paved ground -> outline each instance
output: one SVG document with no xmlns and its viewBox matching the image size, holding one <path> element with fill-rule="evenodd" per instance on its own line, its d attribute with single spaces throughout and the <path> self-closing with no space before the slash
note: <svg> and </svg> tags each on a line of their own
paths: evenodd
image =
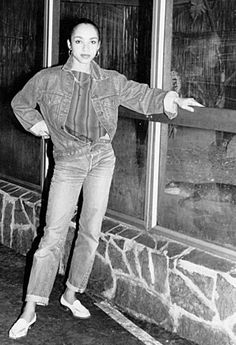
<svg viewBox="0 0 236 345">
<path fill-rule="evenodd" d="M 92 317 L 87 320 L 80 320 L 73 318 L 71 314 L 63 310 L 60 306 L 59 301 L 60 295 L 63 290 L 63 278 L 60 276 L 57 277 L 51 297 L 50 303 L 48 307 L 38 307 L 37 312 L 37 322 L 29 332 L 27 337 L 20 340 L 15 341 L 8 338 L 8 330 L 19 314 L 21 310 L 25 271 L 25 266 L 26 258 L 5 247 L 0 244 L 0 345 L 14 344 L 35 345 L 144 345 L 167 345 L 195 345 L 185 340 L 180 338 L 173 334 L 169 334 L 156 326 L 126 318 L 120 313 L 101 301 L 92 299 L 89 295 L 82 295 L 82 301 L 91 311 Z"/>
</svg>

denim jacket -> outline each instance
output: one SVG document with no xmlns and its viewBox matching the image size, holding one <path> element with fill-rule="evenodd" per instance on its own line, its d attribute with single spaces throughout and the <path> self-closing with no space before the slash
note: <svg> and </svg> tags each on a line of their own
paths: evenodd
<svg viewBox="0 0 236 345">
<path fill-rule="evenodd" d="M 73 93 L 74 87 L 76 81 L 71 71 L 72 59 L 70 56 L 65 65 L 47 68 L 42 70 L 29 80 L 21 91 L 16 94 L 11 103 L 14 112 L 17 118 L 25 129 L 29 131 L 31 127 L 43 119 L 46 122 L 54 148 L 54 157 L 74 152 L 80 147 L 83 147 L 86 143 L 70 135 L 64 128 L 69 111 Z M 156 88 L 151 89 L 147 84 L 143 84 L 127 79 L 124 75 L 112 70 L 102 69 L 96 62 L 92 61 L 91 66 L 91 99 L 96 114 L 100 122 L 107 132 L 112 141 L 117 128 L 118 110 L 119 105 L 126 107 L 139 113 L 147 115 L 163 113 L 164 109 L 163 101 L 166 95 L 165 91 Z M 177 114 L 167 113 L 168 118 L 173 118 Z"/>
</svg>

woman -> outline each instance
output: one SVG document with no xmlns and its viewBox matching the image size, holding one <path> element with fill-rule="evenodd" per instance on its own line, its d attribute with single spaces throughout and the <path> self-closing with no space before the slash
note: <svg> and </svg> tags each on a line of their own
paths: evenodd
<svg viewBox="0 0 236 345">
<path fill-rule="evenodd" d="M 38 249 L 35 253 L 27 290 L 26 301 L 22 314 L 9 331 L 9 337 L 15 339 L 26 336 L 29 328 L 36 320 L 36 304 L 47 305 L 56 275 L 69 224 L 74 212 L 80 192 L 83 185 L 83 204 L 79 222 L 79 230 L 64 293 L 61 297 L 60 303 L 71 311 L 75 317 L 84 318 L 90 317 L 90 313 L 76 298 L 76 293 L 85 291 L 94 260 L 95 254 L 98 244 L 102 221 L 106 210 L 110 186 L 115 163 L 115 158 L 111 143 L 116 131 L 118 111 L 118 106 L 122 105 L 143 114 L 166 113 L 169 118 L 177 116 L 177 106 L 193 112 L 192 106 L 202 106 L 193 99 L 182 99 L 173 91 L 167 92 L 157 89 L 150 89 L 147 85 L 127 80 L 125 76 L 117 72 L 103 69 L 93 61 L 98 53 L 100 46 L 100 35 L 98 27 L 91 21 L 87 19 L 81 19 L 72 30 L 67 42 L 70 54 L 69 58 L 65 65 L 45 69 L 36 74 L 14 98 L 12 102 L 12 107 L 16 116 L 25 129 L 38 136 L 50 137 L 53 143 L 55 166 L 49 194 L 45 230 Z M 40 112 L 35 108 L 38 104 L 40 108 Z"/>
</svg>

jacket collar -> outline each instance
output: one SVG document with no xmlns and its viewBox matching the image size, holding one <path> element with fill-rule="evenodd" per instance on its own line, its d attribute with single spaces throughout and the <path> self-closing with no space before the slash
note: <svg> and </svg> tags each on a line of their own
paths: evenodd
<svg viewBox="0 0 236 345">
<path fill-rule="evenodd" d="M 91 61 L 91 74 L 92 78 L 96 80 L 100 80 L 107 79 L 108 77 L 108 75 L 105 70 L 100 67 L 95 61 Z M 70 55 L 68 59 L 66 62 L 62 67 L 62 70 L 69 71 L 71 71 L 72 67 L 73 57 L 71 56 Z"/>
</svg>

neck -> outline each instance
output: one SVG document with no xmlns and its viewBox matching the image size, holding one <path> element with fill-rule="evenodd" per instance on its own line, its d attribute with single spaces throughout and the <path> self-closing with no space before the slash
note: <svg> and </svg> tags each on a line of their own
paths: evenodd
<svg viewBox="0 0 236 345">
<path fill-rule="evenodd" d="M 72 65 L 72 69 L 80 72 L 84 72 L 90 74 L 90 62 L 87 64 L 82 64 L 72 52 L 73 60 Z"/>
</svg>

